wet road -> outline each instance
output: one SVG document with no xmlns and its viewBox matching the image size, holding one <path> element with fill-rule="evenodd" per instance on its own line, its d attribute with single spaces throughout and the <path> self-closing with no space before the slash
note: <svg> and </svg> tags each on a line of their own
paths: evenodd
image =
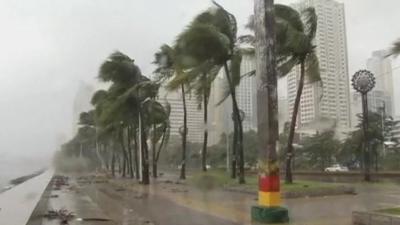
<svg viewBox="0 0 400 225">
<path fill-rule="evenodd" d="M 96 185 L 96 187 L 88 187 L 86 190 L 94 201 L 99 204 L 108 215 L 116 221 L 121 222 L 121 224 L 131 224 L 124 221 L 132 214 L 137 214 L 144 218 L 149 218 L 152 223 L 159 225 L 202 225 L 206 224 L 225 225 L 240 225 L 240 223 L 229 220 L 200 211 L 193 208 L 182 205 L 172 200 L 161 195 L 156 194 L 151 187 L 138 188 L 142 190 L 134 191 L 120 191 L 109 185 Z"/>
<path fill-rule="evenodd" d="M 134 184 L 131 191 L 116 188 L 108 184 L 96 185 L 89 188 L 92 197 L 103 206 L 107 208 L 103 211 L 114 213 L 114 217 L 123 216 L 132 213 L 136 213 L 146 218 L 150 218 L 155 224 L 164 225 L 184 225 L 191 224 L 195 225 L 206 224 L 212 225 L 239 224 L 252 224 L 250 220 L 250 207 L 256 204 L 256 195 L 245 194 L 213 190 L 205 191 L 189 189 L 183 185 L 179 185 L 159 183 L 160 184 L 145 187 Z M 351 225 L 351 212 L 355 210 L 366 210 L 396 206 L 400 205 L 400 188 L 396 186 L 386 187 L 377 187 L 373 185 L 357 186 L 358 195 L 350 195 L 310 198 L 294 199 L 285 200 L 284 204 L 289 208 L 291 221 L 291 225 Z"/>
<path fill-rule="evenodd" d="M 29 219 L 31 214 L 34 209 L 51 178 L 53 174 L 53 171 L 49 170 L 42 174 L 27 181 L 7 191 L 0 194 L 0 224 L 15 225 L 21 225 L 26 224 Z"/>
</svg>

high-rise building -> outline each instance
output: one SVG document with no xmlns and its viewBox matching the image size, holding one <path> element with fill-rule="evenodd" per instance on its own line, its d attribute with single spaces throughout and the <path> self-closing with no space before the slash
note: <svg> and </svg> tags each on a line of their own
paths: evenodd
<svg viewBox="0 0 400 225">
<path fill-rule="evenodd" d="M 204 124 L 203 121 L 203 111 L 198 108 L 198 104 L 194 97 L 189 96 L 191 95 L 186 95 L 187 122 L 188 133 L 187 140 L 191 142 L 201 142 L 203 139 Z M 183 113 L 182 95 L 180 91 L 167 92 L 162 86 L 159 93 L 159 101 L 163 103 L 167 102 L 171 105 L 170 122 L 171 130 L 170 134 L 176 136 L 180 136 L 179 130 L 183 125 L 183 119 L 184 111 Z"/>
<path fill-rule="evenodd" d="M 241 76 L 240 84 L 236 88 L 236 98 L 238 106 L 244 115 L 244 119 L 242 124 L 244 132 L 257 129 L 256 102 L 256 78 L 252 73 L 255 69 L 255 60 L 254 49 L 250 47 L 242 48 L 242 59 L 240 72 Z M 226 100 L 215 108 L 216 117 L 214 119 L 216 124 L 215 129 L 219 135 L 223 133 L 229 133 L 233 132 L 232 107 L 232 101 L 229 95 Z M 226 79 L 225 71 L 221 70 L 214 82 L 213 87 L 211 92 L 214 93 L 215 104 L 221 101 L 224 92 L 226 93 L 228 87 L 228 83 Z"/>
<path fill-rule="evenodd" d="M 306 78 L 300 104 L 297 127 L 306 129 L 307 124 L 313 123 L 322 119 L 327 119 L 334 120 L 338 130 L 347 130 L 350 126 L 349 80 L 348 71 L 346 32 L 344 4 L 331 0 L 304 0 L 292 6 L 300 11 L 308 7 L 314 7 L 318 18 L 318 27 L 315 40 L 316 49 L 315 50 L 319 59 L 320 71 L 323 86 L 318 83 L 309 83 Z M 300 76 L 300 69 L 296 68 L 288 74 L 287 82 L 288 82 L 287 94 L 289 106 L 289 115 L 292 114 L 298 83 Z"/>
<path fill-rule="evenodd" d="M 372 111 L 377 111 L 384 106 L 385 114 L 390 116 L 394 116 L 394 95 L 393 84 L 392 69 L 392 65 L 391 58 L 387 57 L 388 53 L 384 50 L 380 50 L 372 53 L 372 57 L 367 60 L 367 69 L 373 73 L 375 78 L 376 83 L 374 89 L 371 91 L 368 105 Z"/>
<path fill-rule="evenodd" d="M 242 77 L 239 85 L 236 89 L 237 102 L 240 110 L 244 111 L 243 130 L 245 132 L 251 130 L 257 130 L 257 111 L 256 92 L 257 88 L 255 75 L 250 76 L 249 73 L 255 70 L 255 58 L 254 49 L 248 48 L 250 49 L 243 49 L 241 67 L 240 72 Z"/>
</svg>

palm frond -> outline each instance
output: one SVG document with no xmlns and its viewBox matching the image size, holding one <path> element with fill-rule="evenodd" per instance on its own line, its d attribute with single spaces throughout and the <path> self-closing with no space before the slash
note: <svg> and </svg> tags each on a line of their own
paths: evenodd
<svg viewBox="0 0 400 225">
<path fill-rule="evenodd" d="M 286 76 L 295 66 L 299 64 L 299 61 L 297 57 L 291 57 L 286 61 L 284 62 L 279 64 L 278 67 L 278 76 L 281 77 Z"/>
<path fill-rule="evenodd" d="M 296 10 L 289 6 L 280 4 L 275 4 L 274 8 L 275 10 L 275 14 L 276 20 L 283 20 L 287 22 L 289 24 L 296 30 L 300 32 L 304 32 L 304 27 L 303 23 L 301 19 L 301 14 Z"/>
<path fill-rule="evenodd" d="M 130 58 L 126 55 L 118 51 L 116 51 L 110 55 L 106 61 L 101 64 L 100 68 L 98 78 L 105 82 L 111 81 L 115 83 L 135 83 L 141 74 L 140 69 L 134 64 L 134 60 Z"/>
<path fill-rule="evenodd" d="M 180 56 L 176 58 L 178 62 L 182 67 L 184 69 L 190 68 L 198 65 L 208 60 L 212 60 L 216 63 L 221 64 L 226 61 L 231 53 L 230 50 L 230 41 L 229 37 L 219 31 L 215 26 L 207 24 L 201 23 L 193 23 L 182 33 L 178 36 L 175 47 L 176 54 Z"/>
<path fill-rule="evenodd" d="M 155 53 L 154 58 L 155 58 L 153 62 L 157 67 L 155 71 L 154 72 L 157 76 L 155 80 L 159 81 L 161 82 L 170 78 L 174 74 L 175 60 L 175 54 L 174 49 L 170 46 L 166 44 L 165 44 L 161 46 L 159 51 Z"/>
<path fill-rule="evenodd" d="M 398 39 L 398 40 L 394 42 L 392 46 L 388 55 L 388 56 L 392 56 L 397 57 L 400 55 L 400 39 Z"/>
<path fill-rule="evenodd" d="M 304 17 L 305 31 L 305 32 L 310 40 L 312 40 L 315 38 L 317 30 L 318 18 L 314 7 L 308 7 L 302 11 L 302 16 Z"/>
<path fill-rule="evenodd" d="M 306 74 L 308 79 L 311 83 L 321 81 L 320 73 L 319 62 L 317 55 L 314 53 L 310 53 L 312 54 L 308 54 L 305 62 L 306 64 Z"/>
<path fill-rule="evenodd" d="M 92 105 L 96 105 L 105 99 L 106 99 L 107 95 L 108 95 L 107 91 L 103 90 L 99 90 L 95 92 L 92 97 L 90 102 L 91 102 Z"/>
</svg>

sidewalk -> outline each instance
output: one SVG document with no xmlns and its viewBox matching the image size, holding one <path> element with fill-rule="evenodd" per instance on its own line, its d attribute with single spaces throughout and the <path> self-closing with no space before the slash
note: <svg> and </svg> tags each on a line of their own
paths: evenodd
<svg viewBox="0 0 400 225">
<path fill-rule="evenodd" d="M 58 210 L 66 210 L 64 214 L 72 213 L 73 217 L 68 220 L 68 225 L 75 225 L 84 223 L 86 225 L 115 225 L 117 224 L 102 211 L 98 205 L 93 202 L 88 195 L 81 191 L 76 179 L 72 178 L 67 179 L 67 181 L 57 184 L 57 178 L 54 178 L 44 193 L 41 198 L 27 225 L 56 225 L 60 224 L 61 220 L 58 216 L 55 215 Z M 54 218 L 48 218 L 43 215 L 49 214 L 50 211 L 55 211 Z"/>
</svg>

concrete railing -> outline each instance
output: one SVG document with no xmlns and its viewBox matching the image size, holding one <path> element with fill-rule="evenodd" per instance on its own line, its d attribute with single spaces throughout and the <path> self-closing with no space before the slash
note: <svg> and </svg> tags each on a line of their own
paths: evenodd
<svg viewBox="0 0 400 225">
<path fill-rule="evenodd" d="M 31 215 L 39 201 L 44 191 L 51 180 L 53 174 L 53 170 L 48 170 L 43 173 L 16 186 L 11 189 L 4 192 L 0 194 L 0 224 L 11 225 L 23 225 L 27 223 Z"/>
</svg>

